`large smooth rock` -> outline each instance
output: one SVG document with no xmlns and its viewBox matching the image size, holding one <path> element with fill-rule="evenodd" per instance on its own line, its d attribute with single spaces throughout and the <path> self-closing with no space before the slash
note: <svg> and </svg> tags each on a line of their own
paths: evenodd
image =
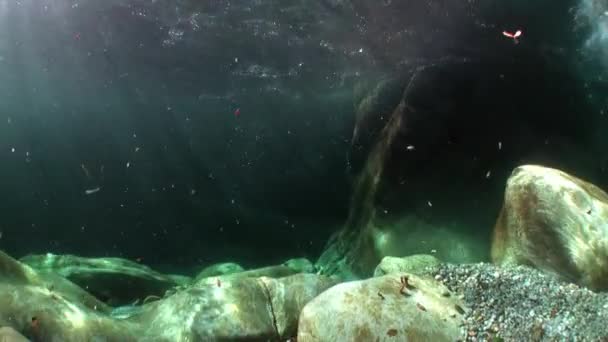
<svg viewBox="0 0 608 342">
<path fill-rule="evenodd" d="M 79 302 L 88 308 L 100 312 L 109 313 L 111 308 L 72 282 L 56 274 L 38 272 L 29 266 L 18 261 L 0 250 L 0 284 L 9 284 L 13 286 L 29 286 L 36 287 L 59 294 L 71 301 Z"/>
<path fill-rule="evenodd" d="M 254 341 L 285 340 L 296 336 L 298 318 L 303 307 L 317 295 L 336 283 L 327 277 L 311 274 L 302 274 L 276 279 L 266 277 L 238 276 L 209 277 L 193 285 L 182 285 L 172 294 L 141 306 L 131 305 L 112 310 L 68 280 L 49 272 L 40 272 L 0 252 L 0 327 L 8 328 L 0 332 L 16 339 L 20 334 L 33 341 L 64 341 L 69 342 L 92 341 L 152 341 L 156 342 L 191 341 Z"/>
<path fill-rule="evenodd" d="M 194 283 L 198 282 L 206 278 L 219 276 L 244 277 L 251 277 L 255 278 L 262 277 L 278 278 L 285 277 L 299 273 L 314 273 L 315 267 L 312 262 L 305 258 L 297 258 L 288 260 L 282 264 L 263 267 L 254 269 L 246 270 L 239 265 L 231 262 L 214 264 L 203 269 L 195 278 Z"/>
<path fill-rule="evenodd" d="M 0 342 L 29 342 L 29 340 L 21 334 L 16 331 L 12 328 L 8 327 L 3 327 L 1 328 L 0 329 Z"/>
<path fill-rule="evenodd" d="M 144 305 L 142 312 L 131 317 L 128 321 L 144 323 L 148 328 L 139 341 L 263 341 L 285 339 L 295 336 L 300 312 L 306 303 L 335 283 L 328 278 L 312 274 L 300 274 L 279 279 L 229 276 L 206 278 L 192 286 L 160 301 Z"/>
<path fill-rule="evenodd" d="M 515 169 L 507 182 L 503 206 L 495 226 L 492 248 L 492 259 L 497 264 L 524 264 L 561 275 L 568 280 L 580 283 L 593 289 L 608 289 L 608 195 L 596 186 L 559 170 L 535 165 L 525 165 Z"/>
<path fill-rule="evenodd" d="M 305 258 L 297 258 L 293 259 L 290 259 L 283 263 L 284 266 L 286 266 L 294 271 L 298 273 L 315 273 L 316 269 L 313 263 L 309 260 Z"/>
<path fill-rule="evenodd" d="M 223 263 L 219 263 L 213 264 L 202 269 L 196 276 L 194 282 L 198 282 L 200 280 L 208 277 L 212 277 L 226 275 L 246 271 L 243 267 L 238 264 L 231 262 L 225 262 Z"/>
<path fill-rule="evenodd" d="M 227 279 L 230 278 L 258 278 L 263 277 L 276 278 L 280 278 L 289 276 L 297 274 L 298 272 L 292 268 L 285 265 L 275 265 L 271 266 L 263 267 L 260 268 L 243 271 L 242 272 L 230 273 L 219 277 Z M 196 283 L 207 282 L 209 278 L 217 278 L 215 277 L 209 277 L 201 278 L 197 276 Z"/>
<path fill-rule="evenodd" d="M 15 331 L 34 341 L 63 341 L 68 342 L 91 341 L 121 341 L 128 342 L 137 340 L 141 326 L 128 322 L 111 319 L 107 314 L 110 310 L 107 306 L 69 281 L 57 275 L 40 273 L 5 254 L 0 251 L 0 326 L 10 328 L 1 333 L 12 338 L 19 338 L 11 331 Z"/>
<path fill-rule="evenodd" d="M 163 296 L 166 291 L 178 285 L 175 279 L 155 271 L 148 267 L 129 260 L 118 258 L 85 258 L 72 255 L 55 255 L 50 253 L 43 255 L 29 255 L 20 260 L 41 272 L 57 274 L 77 284 L 95 296 L 111 305 L 119 305 L 131 303 L 137 300 L 142 300 L 149 296 Z"/>
<path fill-rule="evenodd" d="M 305 305 L 321 293 L 337 283 L 336 281 L 329 278 L 312 274 L 299 274 L 278 279 L 260 278 L 264 285 L 270 299 L 276 321 L 277 329 L 281 338 L 295 337 L 297 333 L 298 323 L 300 314 Z"/>
<path fill-rule="evenodd" d="M 396 257 L 384 257 L 380 263 L 376 268 L 374 272 L 375 277 L 393 273 L 411 273 L 419 275 L 429 274 L 438 269 L 441 263 L 441 261 L 432 255 L 422 254 L 415 255 L 412 255 L 400 258 Z"/>
<path fill-rule="evenodd" d="M 324 292 L 308 303 L 302 311 L 299 322 L 297 342 L 324 341 L 432 341 L 436 342 L 457 340 L 460 333 L 459 326 L 462 322 L 462 315 L 465 311 L 462 302 L 445 287 L 431 278 L 424 278 L 405 273 L 388 275 L 361 281 L 355 281 L 339 284 Z M 407 287 L 400 281 L 407 278 Z"/>
</svg>

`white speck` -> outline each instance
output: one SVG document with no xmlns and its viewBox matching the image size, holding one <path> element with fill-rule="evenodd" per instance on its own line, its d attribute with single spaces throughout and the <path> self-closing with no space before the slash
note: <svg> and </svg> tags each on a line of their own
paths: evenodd
<svg viewBox="0 0 608 342">
<path fill-rule="evenodd" d="M 604 16 L 608 16 L 608 11 L 606 11 L 602 14 L 604 14 Z"/>
<path fill-rule="evenodd" d="M 363 53 L 363 48 L 360 48 L 359 51 L 359 53 Z"/>
<path fill-rule="evenodd" d="M 85 226 L 81 226 L 81 231 L 84 231 L 85 230 Z"/>
<path fill-rule="evenodd" d="M 11 152 L 14 153 L 15 152 L 15 148 L 13 148 L 15 147 L 11 148 Z"/>
<path fill-rule="evenodd" d="M 8 124 L 11 124 L 12 122 L 11 118 L 9 116 L 7 119 Z"/>
<path fill-rule="evenodd" d="M 135 150 L 134 150 L 136 154 L 140 149 L 140 147 L 135 147 Z"/>
<path fill-rule="evenodd" d="M 433 249 L 432 248 L 431 253 L 435 254 L 433 253 L 437 253 L 437 250 Z"/>
<path fill-rule="evenodd" d="M 431 202 L 432 201 L 427 201 L 428 206 L 431 207 L 433 206 Z"/>
<path fill-rule="evenodd" d="M 233 198 L 231 201 L 231 204 L 235 205 L 233 204 L 235 204 L 235 200 Z"/>
<path fill-rule="evenodd" d="M 85 194 L 88 195 L 94 194 L 95 193 L 99 191 L 100 191 L 100 187 L 98 187 L 94 188 L 85 190 Z"/>
<path fill-rule="evenodd" d="M 388 214 L 388 210 L 385 209 L 384 212 L 384 214 Z"/>
<path fill-rule="evenodd" d="M 409 151 L 415 150 L 415 146 L 411 145 L 409 145 L 405 148 Z"/>
<path fill-rule="evenodd" d="M 126 168 L 129 168 L 130 166 L 130 162 L 127 162 L 126 164 Z"/>
<path fill-rule="evenodd" d="M 502 148 L 502 142 L 499 141 L 498 144 L 498 150 L 501 150 Z"/>
<path fill-rule="evenodd" d="M 303 63 L 301 62 L 297 65 L 300 67 L 304 66 L 303 65 Z"/>
<path fill-rule="evenodd" d="M 195 195 L 196 194 L 196 190 L 195 189 L 191 189 L 190 191 L 190 195 Z"/>
<path fill-rule="evenodd" d="M 239 61 L 238 57 L 235 57 L 234 60 L 235 63 L 238 63 Z"/>
<path fill-rule="evenodd" d="M 29 155 L 29 151 L 26 151 L 26 157 L 29 157 L 30 153 Z"/>
<path fill-rule="evenodd" d="M 133 138 L 137 138 L 137 136 L 134 132 L 132 136 Z"/>
<path fill-rule="evenodd" d="M 485 176 L 487 180 L 489 177 L 490 179 L 491 173 L 491 172 L 492 171 L 488 170 Z"/>
<path fill-rule="evenodd" d="M 239 219 L 235 219 L 236 224 L 239 225 L 240 223 Z"/>
</svg>

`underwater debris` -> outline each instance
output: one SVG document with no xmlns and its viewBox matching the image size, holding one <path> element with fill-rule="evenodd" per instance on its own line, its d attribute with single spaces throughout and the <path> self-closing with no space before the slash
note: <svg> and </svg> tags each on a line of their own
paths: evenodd
<svg viewBox="0 0 608 342">
<path fill-rule="evenodd" d="M 421 310 L 421 311 L 425 311 L 426 312 L 427 310 L 422 304 L 418 303 L 416 303 L 417 308 Z"/>
<path fill-rule="evenodd" d="M 97 188 L 87 189 L 85 190 L 85 194 L 88 195 L 90 195 L 96 193 L 102 188 L 98 187 L 95 187 Z"/>
<path fill-rule="evenodd" d="M 516 39 L 522 35 L 522 31 L 521 30 L 517 30 L 515 33 L 507 32 L 509 31 L 504 31 L 502 32 L 503 36 L 513 39 L 517 44 L 518 40 Z"/>
</svg>

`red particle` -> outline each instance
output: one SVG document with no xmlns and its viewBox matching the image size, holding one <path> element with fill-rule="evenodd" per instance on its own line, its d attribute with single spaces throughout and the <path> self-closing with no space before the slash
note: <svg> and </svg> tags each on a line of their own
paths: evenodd
<svg viewBox="0 0 608 342">
<path fill-rule="evenodd" d="M 515 39 L 515 40 L 522 35 L 522 31 L 520 30 L 518 30 L 514 33 L 512 33 L 507 31 L 503 31 L 502 34 L 506 37 L 513 39 Z"/>
<path fill-rule="evenodd" d="M 241 110 L 240 112 L 240 108 L 238 108 L 234 110 L 234 116 L 236 117 L 240 116 Z"/>
</svg>

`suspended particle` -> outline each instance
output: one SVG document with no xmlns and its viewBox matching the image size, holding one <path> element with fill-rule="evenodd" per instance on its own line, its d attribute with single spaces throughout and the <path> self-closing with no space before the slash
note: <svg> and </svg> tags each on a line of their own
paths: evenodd
<svg viewBox="0 0 608 342">
<path fill-rule="evenodd" d="M 88 195 L 94 194 L 95 193 L 99 191 L 100 191 L 101 188 L 99 187 L 94 188 L 85 190 L 85 194 Z"/>
</svg>

